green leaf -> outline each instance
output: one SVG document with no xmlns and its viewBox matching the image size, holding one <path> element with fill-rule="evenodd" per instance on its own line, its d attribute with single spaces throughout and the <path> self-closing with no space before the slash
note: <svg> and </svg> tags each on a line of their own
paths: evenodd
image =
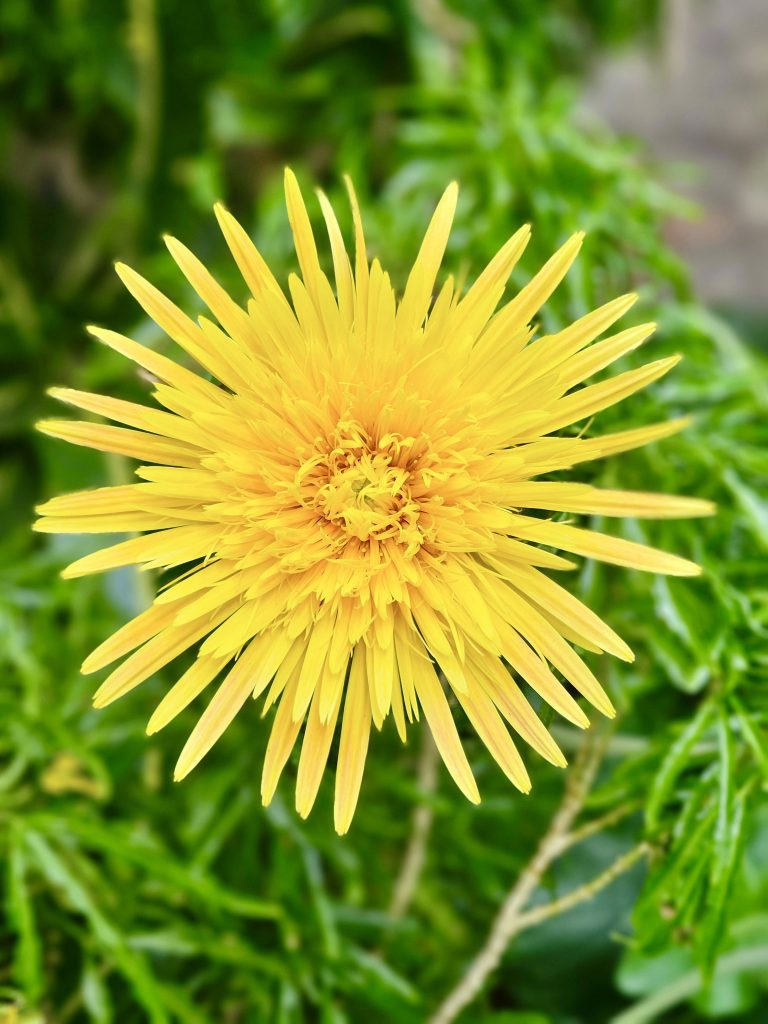
<svg viewBox="0 0 768 1024">
<path fill-rule="evenodd" d="M 10 833 L 11 839 L 7 865 L 7 908 L 10 922 L 16 933 L 16 941 L 13 954 L 13 975 L 30 1005 L 36 1006 L 44 992 L 45 986 L 42 958 L 42 948 L 35 918 L 34 908 L 27 882 L 28 863 L 23 843 L 23 832 L 18 828 L 13 828 Z"/>
<path fill-rule="evenodd" d="M 379 956 L 371 954 L 357 947 L 351 947 L 350 952 L 350 959 L 359 966 L 367 977 L 368 983 L 377 983 L 409 1002 L 414 1003 L 419 1001 L 419 993 L 410 982 L 400 975 Z"/>
<path fill-rule="evenodd" d="M 723 481 L 735 498 L 754 539 L 763 550 L 768 550 L 768 502 L 752 488 L 744 482 L 732 468 L 727 468 L 723 473 L 722 477 Z"/>
<path fill-rule="evenodd" d="M 695 715 L 685 727 L 669 749 L 652 784 L 646 807 L 646 827 L 650 833 L 658 828 L 662 811 L 673 790 L 677 778 L 688 762 L 693 748 L 708 726 L 713 715 L 713 706 L 708 701 L 700 705 Z"/>
<path fill-rule="evenodd" d="M 714 847 L 704 917 L 697 943 L 706 976 L 710 977 L 714 966 L 717 953 L 725 938 L 725 912 L 740 849 L 743 832 L 746 798 L 743 793 L 734 796 L 733 783 L 733 748 L 729 722 L 722 711 L 718 720 L 718 735 L 720 758 L 717 817 L 714 838 Z"/>
<path fill-rule="evenodd" d="M 112 1024 L 114 1016 L 108 989 L 105 983 L 103 975 L 92 961 L 88 960 L 85 965 L 81 985 L 82 999 L 84 1007 L 95 1024 Z"/>
<path fill-rule="evenodd" d="M 115 925 L 111 923 L 108 914 L 100 909 L 97 901 L 73 870 L 40 833 L 29 831 L 25 835 L 26 846 L 37 868 L 60 893 L 67 904 L 86 918 L 97 944 L 113 959 L 116 966 L 130 983 L 137 1000 L 145 1009 L 152 1024 L 169 1024 L 169 1019 L 160 992 L 144 959 L 129 948 Z"/>
<path fill-rule="evenodd" d="M 765 740 L 761 740 L 750 717 L 746 712 L 740 700 L 735 697 L 731 697 L 730 704 L 736 715 L 742 733 L 763 776 L 764 783 L 768 783 L 768 754 Z"/>
<path fill-rule="evenodd" d="M 201 871 L 191 872 L 185 865 L 174 860 L 159 846 L 149 843 L 135 835 L 126 835 L 121 829 L 86 819 L 76 819 L 65 823 L 53 817 L 39 815 L 34 818 L 35 825 L 57 832 L 65 831 L 81 838 L 85 844 L 145 870 L 151 875 L 209 904 L 242 916 L 263 919 L 280 919 L 283 910 L 276 904 L 259 900 L 227 890 L 208 874 Z"/>
</svg>

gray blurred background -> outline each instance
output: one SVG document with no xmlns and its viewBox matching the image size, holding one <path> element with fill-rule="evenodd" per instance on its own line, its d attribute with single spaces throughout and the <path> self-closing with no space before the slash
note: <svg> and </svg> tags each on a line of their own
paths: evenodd
<svg viewBox="0 0 768 1024">
<path fill-rule="evenodd" d="M 673 221 L 667 229 L 669 239 L 689 264 L 698 293 L 706 302 L 757 317 L 766 306 L 768 254 L 768 2 L 764 0 L 666 0 L 662 12 L 663 23 L 657 40 L 601 57 L 587 87 L 586 102 L 620 132 L 640 137 L 657 159 L 682 165 L 665 171 L 669 183 L 701 206 L 696 221 Z"/>
</svg>

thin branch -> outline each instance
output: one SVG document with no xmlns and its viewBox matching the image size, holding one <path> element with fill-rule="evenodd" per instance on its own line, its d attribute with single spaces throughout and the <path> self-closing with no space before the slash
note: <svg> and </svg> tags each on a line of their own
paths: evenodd
<svg viewBox="0 0 768 1024">
<path fill-rule="evenodd" d="M 575 845 L 615 824 L 641 807 L 639 800 L 624 804 L 586 823 L 578 829 L 573 830 L 563 839 L 563 850 Z"/>
<path fill-rule="evenodd" d="M 484 945 L 472 961 L 464 975 L 429 1020 L 428 1024 L 450 1024 L 475 997 L 489 976 L 498 966 L 510 941 L 518 931 L 518 923 L 524 907 L 539 885 L 546 870 L 568 845 L 567 838 L 573 822 L 583 806 L 606 748 L 609 734 L 590 732 L 586 736 L 568 775 L 563 798 L 533 856 L 510 891 L 496 916 Z"/>
<path fill-rule="evenodd" d="M 630 849 L 606 869 L 594 878 L 561 897 L 549 903 L 535 907 L 518 916 L 514 933 L 516 935 L 553 917 L 566 912 L 576 906 L 591 899 L 640 860 L 647 855 L 650 846 L 643 842 Z"/>
<path fill-rule="evenodd" d="M 424 866 L 429 836 L 433 819 L 433 809 L 431 799 L 436 790 L 438 778 L 438 753 L 429 728 L 422 727 L 422 743 L 417 772 L 418 787 L 424 798 L 417 804 L 413 810 L 410 836 L 399 874 L 394 885 L 388 915 L 392 923 L 401 919 L 409 907 Z"/>
</svg>

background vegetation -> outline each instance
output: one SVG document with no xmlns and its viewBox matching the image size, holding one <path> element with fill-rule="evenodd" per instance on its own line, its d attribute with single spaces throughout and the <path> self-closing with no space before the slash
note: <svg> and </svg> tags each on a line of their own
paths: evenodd
<svg viewBox="0 0 768 1024">
<path fill-rule="evenodd" d="M 768 1009 L 768 721 L 767 452 L 765 364 L 689 294 L 685 272 L 662 239 L 664 221 L 689 211 L 660 187 L 639 152 L 593 123 L 576 104 L 578 78 L 599 47 L 657 31 L 655 3 L 622 0 L 382 0 L 352 4 L 331 0 L 36 0 L 5 0 L 0 9 L 0 134 L 4 235 L 0 252 L 0 493 L 5 511 L 0 556 L 0 884 L 0 1021 L 55 1024 L 425 1021 L 464 974 L 512 886 L 519 904 L 505 923 L 511 940 L 461 1020 L 489 1024 L 570 1024 L 765 1020 Z M 32 422 L 50 411 L 43 389 L 54 382 L 137 398 L 148 386 L 120 357 L 87 341 L 81 324 L 98 321 L 163 348 L 165 341 L 119 288 L 110 263 L 123 258 L 188 305 L 192 303 L 158 240 L 162 230 L 178 235 L 240 293 L 209 207 L 219 197 L 229 203 L 279 270 L 293 265 L 279 179 L 286 161 L 341 200 L 340 173 L 351 172 L 362 196 L 374 249 L 401 280 L 438 194 L 456 176 L 463 189 L 449 260 L 472 274 L 523 220 L 536 231 L 518 282 L 576 226 L 590 233 L 578 267 L 546 309 L 545 327 L 556 326 L 630 286 L 642 290 L 641 319 L 659 319 L 654 356 L 681 350 L 687 358 L 666 382 L 601 418 L 606 430 L 692 412 L 696 424 L 682 436 L 600 467 L 601 482 L 710 496 L 721 508 L 713 521 L 648 525 L 653 542 L 698 559 L 706 569 L 701 580 L 667 581 L 587 564 L 574 584 L 637 650 L 637 663 L 598 666 L 621 712 L 617 724 L 576 757 L 562 820 L 564 774 L 537 761 L 530 798 L 514 793 L 471 734 L 465 740 L 485 797 L 479 809 L 468 804 L 435 767 L 429 744 L 401 746 L 391 730 L 375 738 L 356 822 L 345 840 L 332 833 L 329 781 L 308 824 L 293 815 L 287 778 L 270 810 L 261 809 L 256 788 L 267 728 L 243 714 L 199 771 L 176 787 L 170 772 L 195 710 L 149 741 L 143 723 L 171 677 L 166 672 L 105 713 L 90 710 L 92 683 L 77 672 L 84 654 L 150 599 L 151 579 L 125 571 L 63 584 L 56 574 L 88 541 L 31 537 L 32 503 L 64 490 L 126 478 L 128 466 L 33 435 Z M 555 725 L 564 748 L 575 756 L 584 737 Z M 526 893 L 518 885 L 538 846 L 539 858 Z M 647 526 L 628 521 L 626 536 L 645 536 Z"/>
</svg>

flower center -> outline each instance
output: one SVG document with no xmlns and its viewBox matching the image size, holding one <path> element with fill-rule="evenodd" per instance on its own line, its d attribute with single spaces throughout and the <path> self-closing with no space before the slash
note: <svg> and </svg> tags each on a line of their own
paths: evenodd
<svg viewBox="0 0 768 1024">
<path fill-rule="evenodd" d="M 318 446 L 318 452 L 304 478 L 303 491 L 311 490 L 310 504 L 320 513 L 324 520 L 337 528 L 345 540 L 353 538 L 361 542 L 393 539 L 407 548 L 411 555 L 421 546 L 422 538 L 418 525 L 420 506 L 411 493 L 411 474 L 407 453 L 399 436 L 390 435 L 376 443 L 357 422 L 341 422 L 334 434 Z"/>
<path fill-rule="evenodd" d="M 388 454 L 366 452 L 346 465 L 331 466 L 328 481 L 318 492 L 317 504 L 329 521 L 341 526 L 352 536 L 363 541 L 373 536 L 380 539 L 399 533 L 402 513 L 409 501 L 407 470 L 390 466 Z"/>
</svg>

